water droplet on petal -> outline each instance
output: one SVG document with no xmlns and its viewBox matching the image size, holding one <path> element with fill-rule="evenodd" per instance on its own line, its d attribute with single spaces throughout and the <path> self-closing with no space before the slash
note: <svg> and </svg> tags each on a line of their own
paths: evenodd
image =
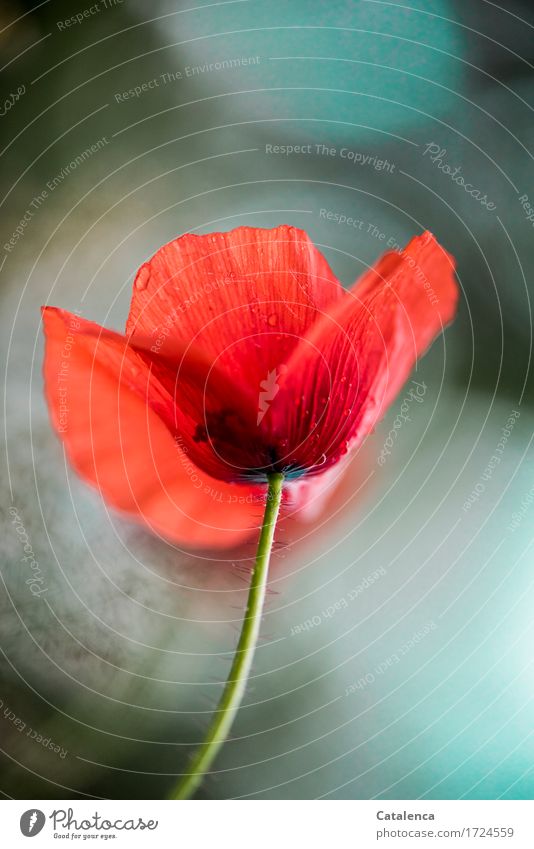
<svg viewBox="0 0 534 849">
<path fill-rule="evenodd" d="M 268 317 L 267 321 L 270 326 L 274 326 L 277 324 L 278 320 L 278 316 L 274 313 Z"/>
<path fill-rule="evenodd" d="M 147 262 L 140 267 L 135 279 L 134 286 L 138 291 L 142 291 L 146 289 L 150 278 L 150 267 Z"/>
</svg>

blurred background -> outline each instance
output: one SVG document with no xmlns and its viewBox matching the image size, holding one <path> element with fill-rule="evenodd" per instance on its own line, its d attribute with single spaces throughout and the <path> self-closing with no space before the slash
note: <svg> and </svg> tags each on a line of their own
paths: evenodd
<svg viewBox="0 0 534 849">
<path fill-rule="evenodd" d="M 289 223 L 307 230 L 346 286 L 385 250 L 428 227 L 457 259 L 462 295 L 459 317 L 421 362 L 413 378 L 426 386 L 422 403 L 413 403 L 389 454 L 381 454 L 410 383 L 353 463 L 348 484 L 317 527 L 279 541 L 253 677 L 232 734 L 199 794 L 205 798 L 365 799 L 532 798 L 534 779 L 532 627 L 534 494 L 531 351 L 534 250 L 534 10 L 527 0 L 502 4 L 479 0 L 294 0 L 174 3 L 169 1 L 10 2 L 0 9 L 2 211 L 0 265 L 5 432 L 0 611 L 0 790 L 6 798 L 163 798 L 204 732 L 228 671 L 245 601 L 253 544 L 218 559 L 206 553 L 189 554 L 115 515 L 68 469 L 61 446 L 51 431 L 42 394 L 40 304 L 58 305 L 113 328 L 124 328 L 134 272 L 160 245 L 181 233 Z M 38 562 L 46 595 L 30 592 L 20 536 L 25 533 Z M 275 152 L 287 145 L 304 145 L 305 153 Z"/>
</svg>

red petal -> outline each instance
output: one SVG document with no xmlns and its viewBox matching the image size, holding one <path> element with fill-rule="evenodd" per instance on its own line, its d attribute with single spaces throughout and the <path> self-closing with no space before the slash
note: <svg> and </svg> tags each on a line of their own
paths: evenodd
<svg viewBox="0 0 534 849">
<path fill-rule="evenodd" d="M 248 387 L 257 397 L 261 385 L 275 366 L 287 358 L 321 312 L 342 296 L 343 291 L 324 258 L 303 231 L 284 225 L 271 230 L 241 227 L 229 232 L 203 236 L 185 235 L 162 247 L 149 262 L 142 266 L 135 280 L 133 297 L 126 329 L 128 333 L 150 337 L 164 354 L 172 339 L 198 346 L 238 383 Z"/>
<path fill-rule="evenodd" d="M 270 410 L 270 425 L 273 438 L 291 434 L 287 457 L 288 464 L 322 471 L 367 434 L 381 417 L 407 378 L 417 359 L 453 317 L 459 292 L 454 277 L 454 262 L 429 232 L 413 239 L 402 252 L 386 254 L 374 269 L 370 270 L 347 296 L 333 306 L 315 324 L 291 357 Z"/>
<path fill-rule="evenodd" d="M 182 450 L 155 408 L 168 404 L 168 394 L 140 354 L 128 345 L 125 338 L 61 310 L 45 307 L 43 314 L 46 342 L 44 373 L 47 399 L 54 426 L 65 446 L 70 462 L 85 480 L 97 487 L 110 504 L 147 524 L 155 531 L 176 542 L 203 547 L 228 547 L 246 538 L 258 527 L 262 512 L 260 487 L 233 486 L 214 479 L 196 467 Z"/>
</svg>

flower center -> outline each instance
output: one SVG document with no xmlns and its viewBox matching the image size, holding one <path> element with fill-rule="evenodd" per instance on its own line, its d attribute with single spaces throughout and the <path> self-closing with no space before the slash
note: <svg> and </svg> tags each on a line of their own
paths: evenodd
<svg viewBox="0 0 534 849">
<path fill-rule="evenodd" d="M 216 411 L 206 412 L 204 424 L 197 424 L 193 436 L 193 442 L 200 447 L 209 447 L 232 471 L 231 477 L 237 482 L 265 482 L 267 474 L 282 473 L 287 479 L 294 479 L 304 474 L 306 470 L 298 466 L 288 454 L 287 446 L 262 434 L 261 428 L 255 429 L 246 424 L 238 413 L 229 406 Z"/>
</svg>

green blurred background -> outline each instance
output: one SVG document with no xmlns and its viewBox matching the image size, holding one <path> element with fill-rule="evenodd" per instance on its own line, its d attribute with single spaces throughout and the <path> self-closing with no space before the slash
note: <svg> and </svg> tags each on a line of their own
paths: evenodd
<svg viewBox="0 0 534 849">
<path fill-rule="evenodd" d="M 528 204 L 534 205 L 533 10 L 530 3 L 438 0 L 324 2 L 240 0 L 189 4 L 165 2 L 13 2 L 0 6 L 2 163 L 1 340 L 5 364 L 4 527 L 0 595 L 0 792 L 12 798 L 162 798 L 202 736 L 227 673 L 245 599 L 253 544 L 220 559 L 183 552 L 115 515 L 71 473 L 49 425 L 42 395 L 40 304 L 60 305 L 115 329 L 124 326 L 134 272 L 161 244 L 181 233 L 287 222 L 306 229 L 346 286 L 382 253 L 390 240 L 401 245 L 426 227 L 457 257 L 462 300 L 458 319 L 420 364 L 414 377 L 428 387 L 383 465 L 376 463 L 404 395 L 361 450 L 342 508 L 301 540 L 280 540 L 253 678 L 231 737 L 201 791 L 204 798 L 532 798 L 534 779 L 532 630 L 534 498 L 531 353 L 534 235 Z M 28 590 L 20 542 L 8 509 L 15 506 L 43 572 L 48 592 L 36 598 Z M 286 155 L 269 152 L 269 145 L 311 145 L 311 153 Z M 445 163 L 490 202 L 491 210 L 454 181 Z M 5 247 L 29 208 L 33 212 L 14 248 Z M 487 469 L 512 415 L 500 461 Z M 93 144 L 99 148 L 74 169 L 68 164 Z M 327 212 L 361 221 L 357 227 L 336 223 Z"/>
</svg>

